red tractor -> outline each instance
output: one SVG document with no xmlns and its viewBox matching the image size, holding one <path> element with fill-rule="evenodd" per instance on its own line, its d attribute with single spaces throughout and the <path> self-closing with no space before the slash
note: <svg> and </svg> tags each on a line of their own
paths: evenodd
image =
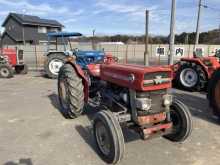
<svg viewBox="0 0 220 165">
<path fill-rule="evenodd" d="M 198 57 L 195 55 L 191 58 L 183 58 L 176 64 L 175 64 L 173 68 L 174 72 L 174 85 L 180 88 L 192 91 L 200 91 L 206 88 L 209 80 L 211 77 L 214 71 L 220 67 L 219 61 L 220 53 L 218 51 L 214 57 Z"/>
<path fill-rule="evenodd" d="M 1 54 L 0 55 L 0 78 L 9 78 L 13 77 L 14 73 L 14 71 L 18 74 L 27 74 L 28 70 L 27 65 L 24 64 L 23 50 L 19 50 L 10 48 L 4 48 L 0 50 Z"/>
<path fill-rule="evenodd" d="M 209 101 L 210 106 L 213 108 L 213 111 L 216 116 L 220 118 L 220 69 L 217 70 L 213 73 L 211 78 L 209 82 L 208 88 L 208 92 L 207 97 Z"/>
<path fill-rule="evenodd" d="M 111 58 L 107 58 L 103 64 L 89 64 L 86 73 L 73 61 L 75 60 L 68 59 L 60 70 L 58 78 L 58 87 L 59 99 L 62 109 L 69 118 L 74 118 L 80 116 L 85 109 L 85 105 L 90 101 L 95 102 L 100 111 L 95 116 L 93 120 L 93 129 L 95 141 L 102 157 L 106 162 L 115 164 L 122 159 L 124 151 L 124 139 L 122 131 L 122 127 L 126 127 L 133 130 L 139 134 L 142 139 L 148 139 L 157 135 L 163 136 L 168 139 L 175 142 L 181 142 L 187 139 L 191 133 L 192 129 L 192 122 L 191 115 L 188 108 L 181 102 L 172 96 L 169 90 L 171 88 L 172 72 L 169 67 L 148 67 L 135 65 L 121 64 L 117 64 Z"/>
</svg>

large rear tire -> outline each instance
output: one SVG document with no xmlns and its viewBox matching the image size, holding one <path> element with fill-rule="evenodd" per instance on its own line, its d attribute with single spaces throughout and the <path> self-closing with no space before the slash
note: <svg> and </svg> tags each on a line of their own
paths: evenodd
<svg viewBox="0 0 220 165">
<path fill-rule="evenodd" d="M 170 108 L 170 114 L 171 120 L 173 124 L 172 130 L 170 134 L 163 136 L 166 138 L 172 141 L 177 142 L 182 142 L 186 140 L 191 134 L 193 126 L 193 124 L 191 114 L 189 110 L 183 103 L 178 100 L 175 99 L 173 102 L 173 103 Z"/>
<path fill-rule="evenodd" d="M 124 139 L 122 131 L 119 123 L 111 111 L 99 111 L 95 116 L 93 124 L 94 135 L 96 143 L 102 159 L 108 163 L 115 164 L 119 162 L 122 158 L 124 153 Z"/>
<path fill-rule="evenodd" d="M 0 64 L 0 78 L 12 78 L 14 74 L 13 75 L 13 70 L 11 66 L 7 64 Z"/>
<path fill-rule="evenodd" d="M 195 63 L 183 63 L 185 64 L 180 64 L 180 68 L 178 70 L 176 74 L 175 81 L 175 83 L 179 88 L 191 91 L 200 91 L 206 88 L 207 84 L 207 78 L 206 74 L 200 65 L 196 65 Z"/>
<path fill-rule="evenodd" d="M 75 118 L 79 116 L 83 113 L 84 107 L 84 87 L 82 81 L 82 80 L 78 75 L 72 65 L 68 64 L 64 64 L 61 68 L 59 73 L 58 80 L 58 89 L 59 99 L 63 114 L 67 117 L 72 119 Z"/>
<path fill-rule="evenodd" d="M 54 79 L 58 78 L 59 71 L 62 66 L 64 65 L 66 57 L 63 53 L 52 53 L 48 55 L 44 65 L 45 70 L 47 77 Z"/>
<path fill-rule="evenodd" d="M 220 120 L 220 69 L 217 70 L 213 73 L 211 78 L 209 82 L 208 88 L 208 92 L 207 97 L 209 101 L 209 104 L 213 110 L 214 114 L 219 117 Z"/>
</svg>

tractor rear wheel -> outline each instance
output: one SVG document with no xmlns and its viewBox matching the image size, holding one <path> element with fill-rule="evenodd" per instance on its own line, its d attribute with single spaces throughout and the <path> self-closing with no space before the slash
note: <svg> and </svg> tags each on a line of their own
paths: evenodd
<svg viewBox="0 0 220 165">
<path fill-rule="evenodd" d="M 182 64 L 179 65 L 181 65 L 178 71 L 177 72 L 176 77 L 175 84 L 178 84 L 178 87 L 191 91 L 200 91 L 204 89 L 206 87 L 207 83 L 207 79 L 206 75 L 204 71 L 200 65 L 196 65 L 195 63 L 186 63 Z"/>
<path fill-rule="evenodd" d="M 94 137 L 98 148 L 98 150 L 103 160 L 107 162 L 108 163 L 115 164 L 119 162 L 122 158 L 124 153 L 124 139 L 123 135 L 122 130 L 119 123 L 113 113 L 109 111 L 99 111 L 95 116 L 93 124 Z"/>
<path fill-rule="evenodd" d="M 174 100 L 174 101 L 170 108 L 170 114 L 171 120 L 173 124 L 173 126 L 172 130 L 170 134 L 163 136 L 166 138 L 172 141 L 177 142 L 182 142 L 186 140 L 190 135 L 192 131 L 193 124 L 191 114 L 189 110 L 183 103 L 178 100 Z"/>
<path fill-rule="evenodd" d="M 15 70 L 16 74 L 27 74 L 28 72 L 28 67 L 25 63 L 24 65 L 21 65 L 15 66 Z"/>
<path fill-rule="evenodd" d="M 45 70 L 46 74 L 49 78 L 55 79 L 58 78 L 58 74 L 61 67 L 64 65 L 66 57 L 63 53 L 50 53 L 52 54 L 48 55 L 44 65 Z"/>
<path fill-rule="evenodd" d="M 13 77 L 13 70 L 11 66 L 7 64 L 0 64 L 0 78 L 9 78 Z"/>
<path fill-rule="evenodd" d="M 64 116 L 72 119 L 77 117 L 81 115 L 83 113 L 84 107 L 84 87 L 82 81 L 82 80 L 78 75 L 72 65 L 68 64 L 64 64 L 61 68 L 59 73 L 58 80 L 58 89 L 59 99 L 63 114 L 64 114 Z"/>
<path fill-rule="evenodd" d="M 218 116 L 220 120 L 220 69 L 219 69 L 217 70 L 213 73 L 211 78 L 209 82 L 208 88 L 208 92 L 207 97 L 209 101 L 210 106 L 214 109 L 213 110 L 214 114 Z"/>
</svg>

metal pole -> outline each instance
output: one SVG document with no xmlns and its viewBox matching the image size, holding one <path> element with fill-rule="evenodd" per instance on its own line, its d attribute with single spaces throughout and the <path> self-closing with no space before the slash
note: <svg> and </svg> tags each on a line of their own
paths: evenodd
<svg viewBox="0 0 220 165">
<path fill-rule="evenodd" d="M 171 16 L 170 31 L 170 54 L 169 61 L 169 65 L 173 65 L 174 56 L 175 52 L 175 25 L 176 19 L 175 21 L 176 17 L 176 0 L 172 0 L 172 5 Z"/>
<path fill-rule="evenodd" d="M 92 40 L 92 49 L 95 50 L 95 45 L 94 41 L 95 33 L 95 28 L 92 32 L 93 35 Z"/>
<path fill-rule="evenodd" d="M 144 64 L 145 66 L 149 66 L 149 60 L 148 49 L 149 35 L 149 12 L 150 11 L 146 10 L 146 25 L 145 29 L 146 27 L 145 31 L 146 29 L 145 34 L 145 45 L 144 60 Z"/>
<path fill-rule="evenodd" d="M 194 50 L 195 52 L 196 46 L 197 44 L 198 46 L 199 42 L 199 36 L 200 24 L 201 10 L 202 4 L 202 0 L 199 0 L 198 11 L 197 25 L 196 28 L 196 37 L 195 41 Z"/>
</svg>

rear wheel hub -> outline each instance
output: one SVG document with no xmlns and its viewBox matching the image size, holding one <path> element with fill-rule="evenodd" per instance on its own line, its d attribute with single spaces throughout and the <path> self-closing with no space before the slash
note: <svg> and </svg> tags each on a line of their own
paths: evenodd
<svg viewBox="0 0 220 165">
<path fill-rule="evenodd" d="M 50 61 L 49 64 L 49 69 L 52 74 L 57 75 L 58 75 L 60 69 L 63 65 L 64 64 L 62 60 L 58 59 L 54 59 Z"/>
<path fill-rule="evenodd" d="M 6 68 L 2 68 L 0 71 L 1 76 L 6 77 L 8 77 L 10 73 L 10 71 Z"/>
<path fill-rule="evenodd" d="M 180 79 L 182 84 L 183 85 L 186 87 L 190 87 L 188 88 L 193 87 L 197 84 L 198 79 L 198 75 L 197 75 L 196 71 L 191 68 L 187 68 L 183 70 L 182 71 L 180 75 Z"/>
<path fill-rule="evenodd" d="M 97 142 L 102 153 L 107 156 L 108 154 L 109 156 L 110 150 L 110 146 L 111 148 L 110 142 L 110 138 L 109 140 L 110 135 L 108 134 L 107 130 L 104 125 L 100 122 L 99 121 L 96 125 L 96 130 L 95 134 L 97 141 Z"/>
</svg>

